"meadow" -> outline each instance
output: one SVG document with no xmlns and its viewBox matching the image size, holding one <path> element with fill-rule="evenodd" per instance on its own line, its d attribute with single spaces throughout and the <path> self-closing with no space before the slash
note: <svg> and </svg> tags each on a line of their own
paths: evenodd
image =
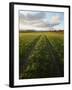
<svg viewBox="0 0 72 90">
<path fill-rule="evenodd" d="M 46 78 L 59 77 L 63 77 L 64 75 L 64 32 L 62 31 L 54 31 L 52 32 L 19 32 L 19 79 L 26 79 L 41 78 Z"/>
</svg>

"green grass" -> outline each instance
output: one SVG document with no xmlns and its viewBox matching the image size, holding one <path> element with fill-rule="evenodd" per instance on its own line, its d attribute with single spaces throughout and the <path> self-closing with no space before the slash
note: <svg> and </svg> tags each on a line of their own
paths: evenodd
<svg viewBox="0 0 72 90">
<path fill-rule="evenodd" d="M 19 79 L 23 79 L 38 78 L 42 78 L 57 77 L 63 77 L 64 75 L 64 33 L 62 32 L 28 32 L 30 33 L 26 32 L 19 32 Z"/>
</svg>

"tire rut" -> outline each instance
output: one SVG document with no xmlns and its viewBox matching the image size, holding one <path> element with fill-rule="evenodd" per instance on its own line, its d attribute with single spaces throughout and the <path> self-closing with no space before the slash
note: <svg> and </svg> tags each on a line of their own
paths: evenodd
<svg viewBox="0 0 72 90">
<path fill-rule="evenodd" d="M 19 59 L 19 75 L 20 73 L 19 78 L 22 79 L 22 75 L 21 75 L 24 71 L 28 63 L 28 59 L 29 57 L 32 53 L 36 45 L 36 44 L 39 40 L 41 36 L 40 34 L 36 39 L 33 40 L 34 41 L 35 40 L 35 42 L 33 46 L 32 45 L 32 49 L 31 47 L 29 51 L 27 51 L 28 53 L 28 55 L 20 61 Z M 32 41 L 32 43 L 33 43 L 33 42 Z"/>
<path fill-rule="evenodd" d="M 59 76 L 63 76 L 63 70 L 60 69 L 62 68 L 61 65 L 58 53 L 56 51 L 53 46 L 49 40 L 46 35 L 45 36 L 47 43 L 50 55 L 56 68 L 57 68 L 57 73 Z"/>
</svg>

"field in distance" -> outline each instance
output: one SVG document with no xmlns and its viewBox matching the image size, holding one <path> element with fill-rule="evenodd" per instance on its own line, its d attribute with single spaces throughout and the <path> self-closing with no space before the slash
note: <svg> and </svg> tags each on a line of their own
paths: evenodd
<svg viewBox="0 0 72 90">
<path fill-rule="evenodd" d="M 46 32 L 48 31 L 44 32 L 36 32 L 30 31 L 32 32 L 26 32 L 20 31 L 19 34 L 19 79 L 26 79 L 41 78 L 59 77 L 63 77 L 64 75 L 64 31 L 58 31 Z"/>
</svg>

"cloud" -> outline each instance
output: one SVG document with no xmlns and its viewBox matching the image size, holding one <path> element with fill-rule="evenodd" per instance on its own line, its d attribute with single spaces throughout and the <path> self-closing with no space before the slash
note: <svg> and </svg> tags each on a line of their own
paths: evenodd
<svg viewBox="0 0 72 90">
<path fill-rule="evenodd" d="M 19 13 L 19 17 L 20 19 L 24 19 L 29 21 L 29 20 L 33 21 L 36 20 L 40 20 L 44 19 L 45 15 L 45 13 L 43 12 L 39 12 L 34 14 L 34 12 L 30 13 L 23 14 L 25 13 Z"/>
<path fill-rule="evenodd" d="M 54 24 L 59 24 L 60 22 L 61 21 L 59 16 L 52 16 L 51 23 Z"/>
<path fill-rule="evenodd" d="M 35 12 L 27 12 L 25 11 L 25 12 L 23 11 L 19 13 L 20 29 L 41 29 L 41 30 L 45 30 L 46 29 L 46 30 L 53 29 L 54 26 L 59 25 L 61 21 L 59 16 L 52 16 L 50 21 L 47 20 L 47 21 L 43 20 L 46 19 L 45 17 L 46 17 L 46 13 L 45 12 L 37 12 L 36 14 Z M 25 12 L 26 12 L 26 13 Z"/>
<path fill-rule="evenodd" d="M 20 24 L 20 29 L 23 30 L 35 30 L 40 31 L 38 30 L 45 31 L 46 30 L 47 31 L 51 29 L 52 30 L 54 29 L 50 27 L 40 27 L 29 25 Z"/>
<path fill-rule="evenodd" d="M 39 13 L 35 14 L 28 13 L 26 17 L 27 20 L 39 20 L 44 18 L 45 17 L 45 13 L 43 12 L 37 12 Z"/>
</svg>

